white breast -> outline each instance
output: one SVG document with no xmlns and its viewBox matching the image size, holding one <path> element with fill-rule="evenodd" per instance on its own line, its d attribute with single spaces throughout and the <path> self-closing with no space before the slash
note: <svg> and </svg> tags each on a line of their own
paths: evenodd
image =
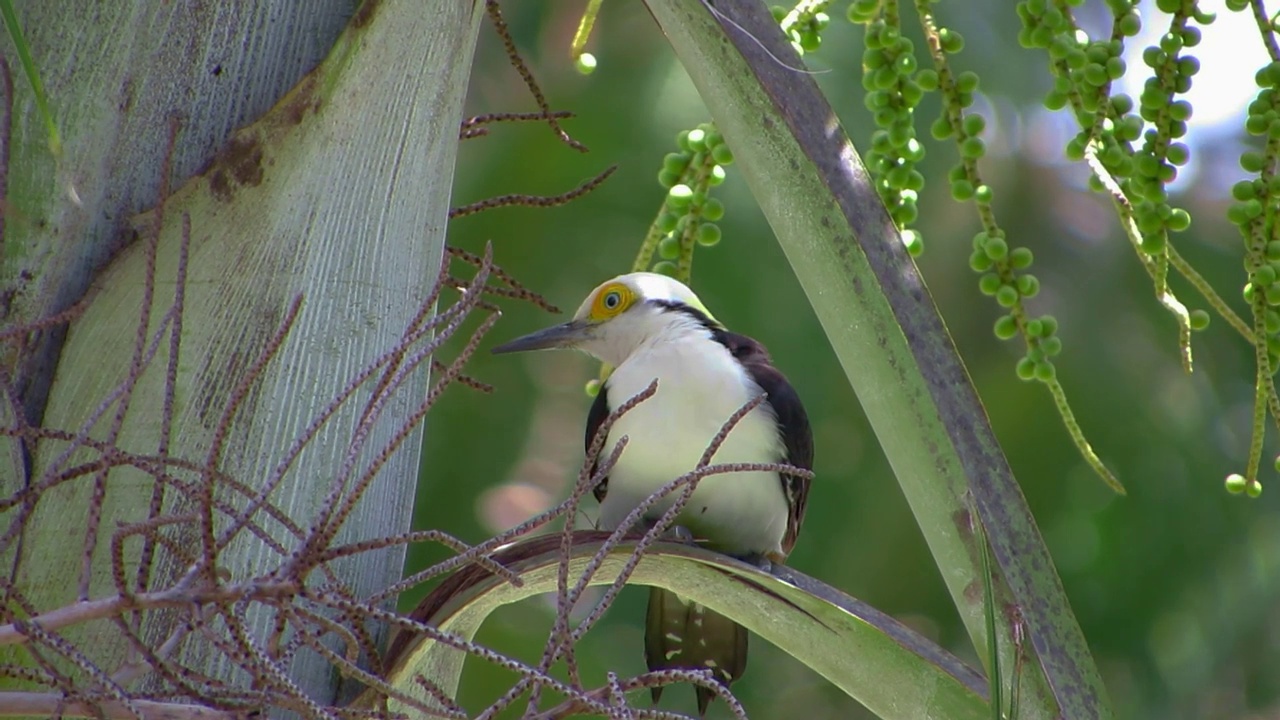
<svg viewBox="0 0 1280 720">
<path fill-rule="evenodd" d="M 710 443 L 727 419 L 761 390 L 723 346 L 706 336 L 657 339 L 634 353 L 613 372 L 607 384 L 609 403 L 613 408 L 645 389 L 657 377 L 658 391 L 625 415 L 612 428 L 603 454 L 607 454 L 624 434 L 629 437 L 627 446 L 609 476 L 608 492 L 601 508 L 601 528 L 615 529 L 630 511 L 661 486 L 694 469 Z M 779 552 L 788 517 L 785 495 L 776 472 L 714 474 L 703 479 L 676 522 L 716 549 L 733 554 Z M 759 405 L 736 425 L 713 458 L 713 463 L 777 462 L 783 454 L 782 443 L 770 405 Z M 674 502 L 674 493 L 646 513 L 654 520 Z"/>
</svg>

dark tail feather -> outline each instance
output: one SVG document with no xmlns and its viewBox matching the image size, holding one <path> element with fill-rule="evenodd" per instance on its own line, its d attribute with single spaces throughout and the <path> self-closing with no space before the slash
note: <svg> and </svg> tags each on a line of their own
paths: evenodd
<svg viewBox="0 0 1280 720">
<path fill-rule="evenodd" d="M 748 638 L 746 629 L 728 618 L 695 603 L 684 601 L 674 593 L 651 586 L 647 616 L 645 640 L 645 655 L 649 670 L 680 669 L 711 669 L 716 678 L 727 687 L 743 674 L 746 666 Z M 699 711 L 703 716 L 715 693 L 707 688 L 695 687 Z M 651 693 L 655 703 L 660 698 L 662 687 L 653 687 Z"/>
</svg>

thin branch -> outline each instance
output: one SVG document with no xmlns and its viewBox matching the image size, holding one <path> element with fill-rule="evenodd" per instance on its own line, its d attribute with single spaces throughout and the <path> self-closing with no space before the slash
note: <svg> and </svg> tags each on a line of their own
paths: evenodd
<svg viewBox="0 0 1280 720">
<path fill-rule="evenodd" d="M 499 196 L 451 209 L 449 216 L 451 220 L 501 207 L 519 206 L 530 207 L 554 207 L 564 205 L 594 190 L 617 170 L 617 165 L 612 165 L 574 189 L 554 196 L 542 196 L 523 194 L 512 194 Z"/>
</svg>

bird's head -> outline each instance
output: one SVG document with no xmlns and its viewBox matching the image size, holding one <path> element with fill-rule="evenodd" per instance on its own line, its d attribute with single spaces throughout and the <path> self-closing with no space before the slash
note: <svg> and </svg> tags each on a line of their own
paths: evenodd
<svg viewBox="0 0 1280 720">
<path fill-rule="evenodd" d="M 493 348 L 494 354 L 558 348 L 572 348 L 584 351 L 611 365 L 619 365 L 638 349 L 658 338 L 681 332 L 708 332 L 722 327 L 692 291 L 682 283 L 663 274 L 639 272 L 619 276 L 603 283 L 589 294 L 570 321 L 516 339 Z"/>
</svg>

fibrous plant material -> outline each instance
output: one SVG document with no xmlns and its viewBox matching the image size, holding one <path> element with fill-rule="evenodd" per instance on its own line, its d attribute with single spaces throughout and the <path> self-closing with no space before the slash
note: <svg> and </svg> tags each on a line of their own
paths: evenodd
<svg viewBox="0 0 1280 720">
<path fill-rule="evenodd" d="M 234 713 L 278 707 L 313 717 L 331 717 L 343 711 L 312 699 L 291 680 L 291 664 L 301 652 L 322 655 L 340 673 L 424 710 L 425 706 L 378 680 L 382 664 L 370 621 L 383 613 L 384 593 L 366 599 L 354 596 L 333 567 L 335 561 L 411 542 L 439 542 L 461 554 L 426 573 L 430 577 L 471 561 L 502 573 L 486 556 L 442 532 L 423 531 L 334 546 L 334 538 L 389 457 L 453 382 L 499 314 L 484 298 L 492 291 L 547 303 L 514 281 L 488 287 L 494 268 L 488 250 L 484 256 L 458 255 L 476 269 L 469 277 L 452 275 L 447 266 L 399 341 L 339 390 L 291 446 L 281 449 L 276 472 L 251 482 L 224 473 L 217 439 L 203 459 L 133 452 L 84 431 L 28 427 L 14 414 L 0 434 L 60 448 L 31 484 L 0 498 L 0 515 L 8 520 L 0 551 L 12 556 L 25 524 L 54 489 L 77 484 L 104 485 L 125 471 L 152 484 L 158 498 L 145 521 L 93 526 L 86 536 L 85 565 L 99 542 L 109 545 L 113 593 L 93 596 L 80 592 L 62 607 L 40 607 L 11 579 L 3 580 L 5 624 L 0 624 L 0 645 L 16 649 L 0 672 L 28 689 L 0 693 L 0 712 L 39 712 L 116 717 L 195 716 L 210 709 Z M 329 420 L 349 402 L 363 405 L 360 422 L 349 433 L 352 462 L 335 469 L 330 491 L 309 519 L 288 517 L 276 506 L 274 494 L 308 444 L 334 435 Z M 132 400 L 131 390 L 166 341 L 179 357 L 185 270 L 171 280 L 178 290 L 157 331 L 137 333 L 135 360 L 123 384 L 88 415 L 123 413 Z M 455 358 L 442 361 L 427 397 L 414 400 L 402 419 L 402 431 L 370 456 L 358 455 L 366 430 L 392 402 L 403 403 L 406 381 L 455 336 L 466 340 Z M 250 362 L 223 407 L 214 438 L 226 437 L 237 421 L 237 409 L 290 336 L 289 331 L 304 300 L 296 297 L 259 356 Z M 252 543 L 273 559 L 250 576 L 236 576 L 220 560 L 231 543 Z M 257 678 L 245 686 L 217 678 L 187 661 L 195 644 Z M 102 666 L 93 647 L 107 633 L 120 634 L 131 648 L 131 658 L 115 666 Z M 267 635 L 255 633 L 243 619 L 258 612 L 275 618 Z M 434 311 L 448 287 L 458 289 L 458 299 Z M 102 494 L 92 493 L 89 516 L 101 516 Z M 468 333 L 462 329 L 477 309 L 484 319 Z M 176 404 L 166 402 L 160 421 L 166 427 Z M 147 571 L 166 567 L 183 569 L 177 575 Z M 172 385 L 176 364 L 163 369 Z M 146 565 L 138 564 L 139 547 L 145 552 Z M 188 223 L 182 254 L 190 240 Z"/>
</svg>

